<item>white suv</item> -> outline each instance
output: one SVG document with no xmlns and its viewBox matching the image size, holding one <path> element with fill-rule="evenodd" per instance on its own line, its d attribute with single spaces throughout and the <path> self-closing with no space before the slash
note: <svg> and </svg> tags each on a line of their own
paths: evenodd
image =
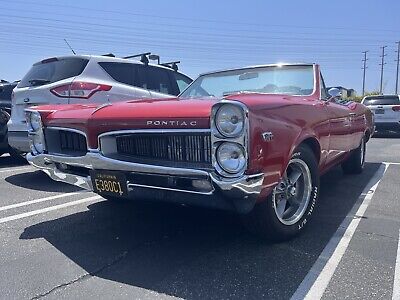
<svg viewBox="0 0 400 300">
<path fill-rule="evenodd" d="M 376 131 L 395 131 L 400 132 L 400 95 L 377 95 L 375 96 L 367 96 L 362 99 L 362 104 L 366 105 L 373 112 L 375 117 L 375 121 Z"/>
<path fill-rule="evenodd" d="M 192 80 L 187 76 L 177 71 L 176 64 L 172 66 L 148 64 L 147 54 L 141 56 L 141 61 L 111 56 L 99 56 L 79 55 L 49 58 L 36 63 L 32 67 L 13 91 L 11 119 L 8 123 L 8 139 L 10 145 L 23 153 L 30 151 L 24 110 L 30 106 L 46 104 L 91 103 L 98 103 L 122 101 L 131 99 L 156 98 L 164 98 L 179 94 Z"/>
</svg>

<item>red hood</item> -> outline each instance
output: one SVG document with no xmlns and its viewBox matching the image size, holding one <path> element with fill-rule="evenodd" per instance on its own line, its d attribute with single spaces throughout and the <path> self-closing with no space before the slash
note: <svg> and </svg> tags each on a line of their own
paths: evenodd
<svg viewBox="0 0 400 300">
<path fill-rule="evenodd" d="M 98 105 L 94 104 L 85 105 L 81 104 L 71 105 L 60 105 L 54 106 L 48 105 L 35 108 L 41 112 L 45 126 L 65 127 L 77 129 L 87 133 L 89 140 L 89 144 L 91 148 L 97 148 L 97 138 L 99 134 L 111 131 L 130 129 L 204 129 L 210 128 L 210 116 L 212 106 L 221 99 L 186 99 L 171 98 L 165 99 L 135 100 L 110 104 Z M 290 104 L 293 100 L 298 101 L 299 97 L 293 97 L 281 95 L 249 94 L 237 94 L 224 98 L 230 100 L 236 100 L 245 104 L 252 110 L 271 108 L 272 109 L 286 104 Z"/>
<path fill-rule="evenodd" d="M 74 127 L 75 125 L 82 126 L 104 126 L 111 125 L 114 127 L 122 126 L 124 129 L 128 123 L 131 129 L 159 128 L 162 125 L 162 128 L 184 128 L 188 126 L 199 128 L 208 128 L 211 108 L 216 101 L 204 100 L 192 100 L 188 101 L 175 99 L 161 100 L 130 101 L 111 104 L 97 105 L 71 105 L 41 106 L 36 108 L 46 116 L 44 123 L 48 126 L 59 126 Z M 190 125 L 180 124 L 185 121 L 197 121 L 195 125 Z M 168 124 L 161 124 L 159 126 L 157 121 L 168 121 Z"/>
<path fill-rule="evenodd" d="M 41 111 L 44 121 L 45 126 L 65 127 L 78 129 L 84 132 L 88 135 L 90 148 L 97 148 L 97 138 L 99 134 L 111 131 L 130 129 L 205 129 L 210 128 L 210 115 L 212 106 L 217 101 L 205 100 L 193 100 L 187 101 L 176 99 L 160 100 L 130 101 L 111 104 L 97 105 L 79 105 L 45 106 L 37 107 L 37 111 Z"/>
</svg>

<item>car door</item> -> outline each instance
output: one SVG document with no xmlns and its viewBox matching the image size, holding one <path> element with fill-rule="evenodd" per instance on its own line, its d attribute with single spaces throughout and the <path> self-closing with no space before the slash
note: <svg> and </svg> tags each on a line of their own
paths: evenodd
<svg viewBox="0 0 400 300">
<path fill-rule="evenodd" d="M 327 159 L 327 163 L 332 162 L 337 159 L 342 155 L 352 149 L 352 119 L 351 110 L 345 105 L 344 105 L 339 101 L 331 98 L 327 92 L 323 79 L 322 75 L 320 75 L 321 91 L 321 99 L 325 101 L 330 124 L 330 134 L 329 151 Z"/>
</svg>

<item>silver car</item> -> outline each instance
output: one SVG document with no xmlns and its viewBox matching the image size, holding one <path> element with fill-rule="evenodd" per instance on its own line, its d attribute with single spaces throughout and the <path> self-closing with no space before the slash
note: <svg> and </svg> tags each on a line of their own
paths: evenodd
<svg viewBox="0 0 400 300">
<path fill-rule="evenodd" d="M 375 96 L 367 96 L 363 98 L 362 103 L 368 107 L 374 113 L 375 121 L 376 131 L 395 131 L 400 132 L 400 95 L 377 95 Z"/>
<path fill-rule="evenodd" d="M 11 117 L 8 123 L 8 139 L 10 145 L 23 153 L 30 151 L 24 110 L 32 106 L 47 104 L 94 103 L 117 102 L 131 99 L 158 98 L 164 98 L 179 94 L 193 80 L 187 76 L 177 71 L 176 64 L 170 65 L 161 65 L 149 64 L 146 54 L 141 55 L 141 61 L 124 58 L 118 58 L 111 56 L 78 55 L 49 58 L 35 63 L 13 91 L 12 100 L 12 110 Z"/>
</svg>

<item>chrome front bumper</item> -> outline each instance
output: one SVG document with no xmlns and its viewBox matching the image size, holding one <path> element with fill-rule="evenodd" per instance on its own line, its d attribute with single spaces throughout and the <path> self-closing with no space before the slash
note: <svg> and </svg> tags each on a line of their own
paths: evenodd
<svg viewBox="0 0 400 300">
<path fill-rule="evenodd" d="M 89 190 L 93 190 L 90 175 L 85 176 L 68 172 L 60 168 L 60 164 L 76 167 L 84 168 L 88 170 L 99 170 L 118 171 L 127 174 L 142 174 L 158 176 L 166 176 L 170 178 L 190 178 L 197 181 L 202 181 L 210 188 L 206 190 L 193 188 L 189 189 L 157 186 L 157 179 L 150 184 L 143 185 L 127 180 L 129 196 L 141 198 L 152 198 L 176 202 L 233 210 L 244 213 L 250 211 L 255 204 L 262 190 L 264 177 L 263 173 L 251 175 L 244 175 L 238 178 L 230 179 L 220 177 L 216 173 L 193 169 L 175 168 L 120 161 L 102 156 L 99 152 L 92 151 L 81 157 L 72 157 L 44 154 L 36 155 L 28 154 L 27 159 L 30 164 L 42 170 L 50 176 L 53 180 L 60 181 L 80 187 Z"/>
</svg>

